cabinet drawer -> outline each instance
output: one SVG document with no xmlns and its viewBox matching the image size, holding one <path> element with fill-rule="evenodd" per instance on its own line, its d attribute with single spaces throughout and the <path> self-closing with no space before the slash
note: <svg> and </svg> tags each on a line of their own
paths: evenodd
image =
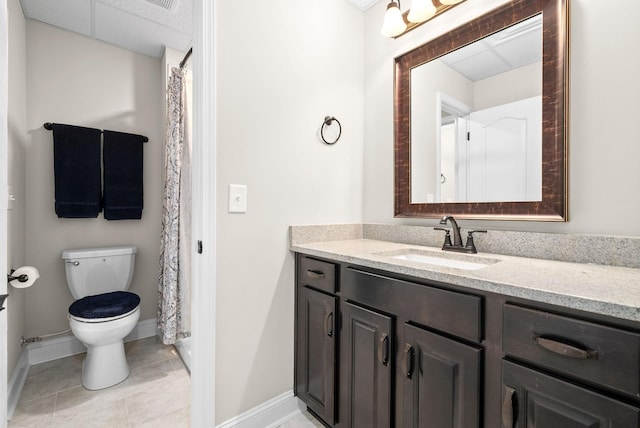
<svg viewBox="0 0 640 428">
<path fill-rule="evenodd" d="M 302 285 L 306 285 L 331 293 L 336 293 L 336 265 L 328 262 L 319 260 L 304 256 L 300 256 L 297 277 L 298 284 Z"/>
<path fill-rule="evenodd" d="M 350 268 L 342 269 L 341 294 L 343 298 L 350 299 L 365 305 L 383 310 L 389 313 L 400 314 L 407 319 L 434 329 L 477 342 L 482 341 L 482 298 L 480 297 L 387 277 Z"/>
<path fill-rule="evenodd" d="M 619 329 L 576 319 L 506 304 L 503 310 L 503 350 L 506 355 L 510 355 L 565 375 L 636 396 L 640 393 L 640 335 Z"/>
</svg>

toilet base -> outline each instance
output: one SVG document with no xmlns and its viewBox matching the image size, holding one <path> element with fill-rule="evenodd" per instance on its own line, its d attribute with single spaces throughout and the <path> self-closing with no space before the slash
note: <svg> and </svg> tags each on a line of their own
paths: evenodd
<svg viewBox="0 0 640 428">
<path fill-rule="evenodd" d="M 134 328 L 139 318 L 140 310 L 138 306 L 135 311 L 121 318 L 102 322 L 83 322 L 71 316 L 69 318 L 71 330 L 78 340 L 86 346 L 87 354 L 83 364 L 81 379 L 83 385 L 86 389 L 93 390 L 104 389 L 122 382 L 129 376 L 130 369 L 126 359 L 124 348 L 124 339 Z"/>
<path fill-rule="evenodd" d="M 83 364 L 81 379 L 83 385 L 86 389 L 93 390 L 103 389 L 117 384 L 123 381 L 129 376 L 130 370 L 125 354 L 123 340 L 109 345 L 91 346 L 87 347 L 87 354 Z"/>
</svg>

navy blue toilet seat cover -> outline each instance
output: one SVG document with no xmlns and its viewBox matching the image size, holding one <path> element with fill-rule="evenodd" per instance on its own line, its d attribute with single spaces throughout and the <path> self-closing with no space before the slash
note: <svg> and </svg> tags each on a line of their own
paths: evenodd
<svg viewBox="0 0 640 428">
<path fill-rule="evenodd" d="M 114 317 L 128 313 L 135 309 L 140 304 L 140 297 L 134 293 L 123 291 L 117 291 L 96 295 L 88 296 L 80 299 L 71 304 L 69 308 L 69 313 L 73 316 L 81 318 L 92 319 L 107 318 Z"/>
</svg>

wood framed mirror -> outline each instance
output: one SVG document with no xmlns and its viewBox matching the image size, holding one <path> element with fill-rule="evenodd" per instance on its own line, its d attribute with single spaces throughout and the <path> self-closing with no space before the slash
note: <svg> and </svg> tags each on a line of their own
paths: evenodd
<svg viewBox="0 0 640 428">
<path fill-rule="evenodd" d="M 514 0 L 395 59 L 394 134 L 395 217 L 438 218 L 446 214 L 469 219 L 567 221 L 568 13 L 567 0 Z M 485 57 L 495 54 L 511 67 L 503 81 L 495 81 L 503 66 L 492 62 L 484 74 L 485 66 L 477 66 L 461 56 L 464 50 L 472 51 L 470 56 Z M 523 34 L 530 40 L 538 40 L 539 47 L 528 54 L 512 40 Z M 519 98 L 497 106 L 497 99 L 513 96 Z M 435 78 L 443 73 L 447 76 L 448 87 Z M 454 160 L 445 161 L 445 153 L 456 152 Z M 488 46 L 498 52 L 480 52 Z M 495 111 L 507 112 L 497 120 Z M 529 113 L 521 113 L 525 102 Z M 537 55 L 539 60 L 523 58 Z M 479 143 L 476 136 L 485 138 Z"/>
</svg>

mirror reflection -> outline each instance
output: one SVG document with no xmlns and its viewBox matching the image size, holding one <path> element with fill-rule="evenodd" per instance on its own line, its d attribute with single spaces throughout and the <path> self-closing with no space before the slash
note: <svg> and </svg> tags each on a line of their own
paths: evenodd
<svg viewBox="0 0 640 428">
<path fill-rule="evenodd" d="M 411 196 L 411 203 L 533 201 L 542 201 L 542 20 L 539 14 L 445 55 L 411 69 Z"/>
</svg>

